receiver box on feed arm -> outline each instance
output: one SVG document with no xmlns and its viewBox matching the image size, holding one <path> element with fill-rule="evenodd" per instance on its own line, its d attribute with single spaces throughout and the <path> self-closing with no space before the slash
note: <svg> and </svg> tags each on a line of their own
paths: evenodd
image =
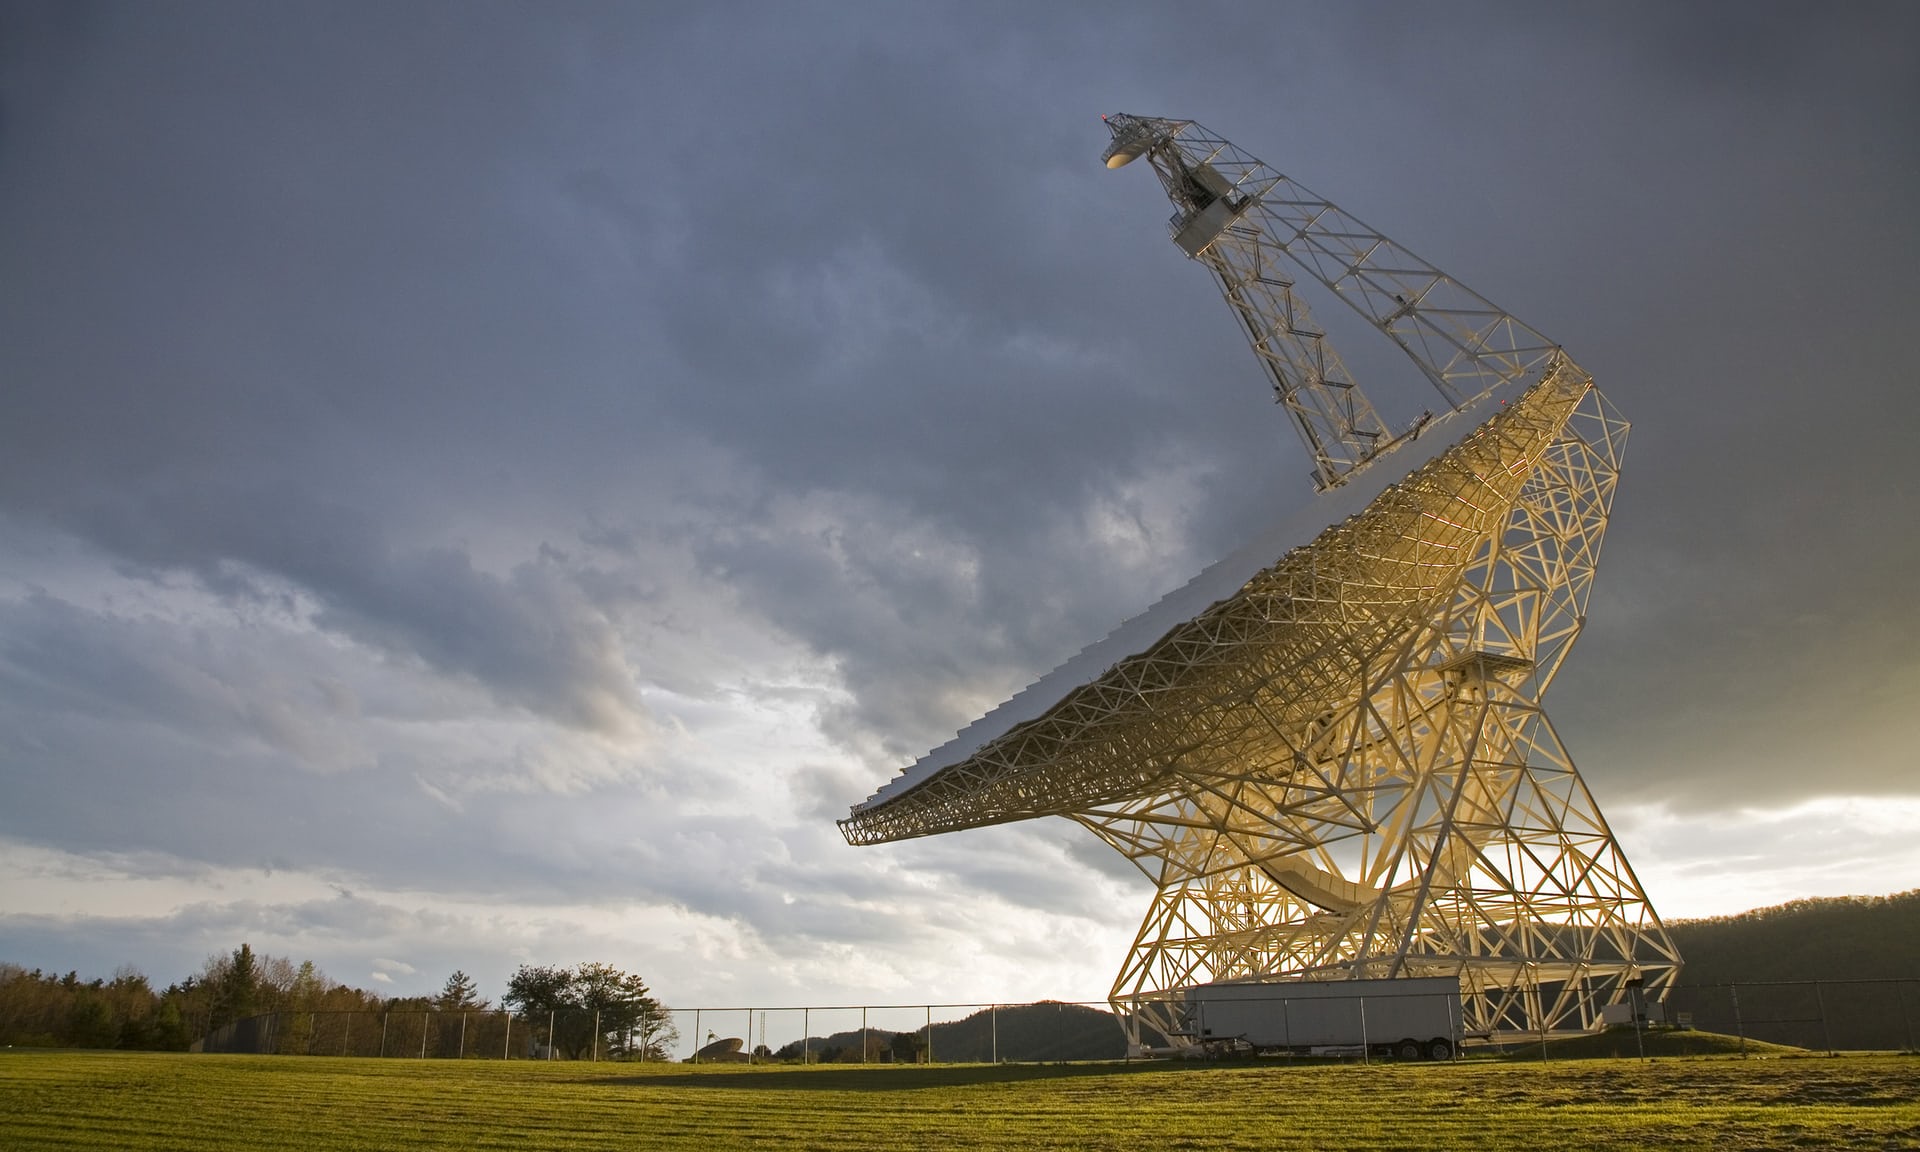
<svg viewBox="0 0 1920 1152">
<path fill-rule="evenodd" d="M 1462 997 L 1458 978 L 1442 977 L 1314 981 L 1250 981 L 1203 984 L 1184 991 L 1191 1037 L 1203 1044 L 1243 1042 L 1257 1051 L 1282 1051 L 1310 1055 L 1359 1054 L 1362 1050 L 1407 1059 L 1448 1059 L 1457 1051 L 1462 1029 Z"/>
</svg>

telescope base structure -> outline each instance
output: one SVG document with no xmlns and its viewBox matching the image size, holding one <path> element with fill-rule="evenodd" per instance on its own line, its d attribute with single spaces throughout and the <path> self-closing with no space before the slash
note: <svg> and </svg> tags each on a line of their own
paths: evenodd
<svg viewBox="0 0 1920 1152">
<path fill-rule="evenodd" d="M 1245 771 L 1185 775 L 1155 795 L 1068 814 L 1134 861 L 1159 887 L 1109 997 L 1139 1042 L 1142 1024 L 1169 1035 L 1182 1031 L 1185 989 L 1221 980 L 1312 981 L 1451 976 L 1461 981 L 1466 1036 L 1584 1031 L 1598 1027 L 1606 1004 L 1662 998 L 1680 969 L 1676 951 L 1541 705 L 1541 697 L 1584 622 L 1593 568 L 1612 500 L 1627 426 L 1590 384 L 1544 451 L 1522 463 L 1530 469 L 1497 528 L 1481 537 L 1436 611 L 1388 646 L 1360 654 L 1363 674 L 1305 725 L 1273 725 L 1263 735 L 1288 747 L 1283 773 L 1269 751 L 1245 759 Z M 1318 622 L 1328 649 L 1348 646 L 1352 630 L 1335 615 Z M 1298 700 L 1324 685 L 1270 685 Z"/>
</svg>

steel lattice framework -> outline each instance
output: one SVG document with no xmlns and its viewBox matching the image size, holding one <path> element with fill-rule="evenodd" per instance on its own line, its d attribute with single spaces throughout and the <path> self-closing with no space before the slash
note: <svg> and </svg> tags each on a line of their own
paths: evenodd
<svg viewBox="0 0 1920 1152">
<path fill-rule="evenodd" d="M 868 844 L 1053 814 L 1073 818 L 1128 856 L 1158 889 L 1110 995 L 1117 1008 L 1164 1031 L 1177 1030 L 1182 991 L 1210 981 L 1457 975 L 1471 1033 L 1587 1030 L 1633 986 L 1660 997 L 1678 972 L 1679 957 L 1542 707 L 1542 698 L 1582 629 L 1628 427 L 1561 349 L 1411 253 L 1192 122 L 1112 116 L 1111 167 L 1146 155 L 1174 204 L 1173 239 L 1212 272 L 1314 458 L 1317 487 L 1347 489 L 1371 466 L 1398 458 L 1418 465 L 1397 482 L 1345 493 L 1365 506 L 1252 572 L 1228 573 L 1219 598 L 1071 685 L 1035 715 L 989 716 L 854 810 L 840 825 L 851 844 Z M 1298 274 L 1320 282 L 1401 345 L 1443 399 L 1447 413 L 1390 435 L 1295 292 Z"/>
</svg>

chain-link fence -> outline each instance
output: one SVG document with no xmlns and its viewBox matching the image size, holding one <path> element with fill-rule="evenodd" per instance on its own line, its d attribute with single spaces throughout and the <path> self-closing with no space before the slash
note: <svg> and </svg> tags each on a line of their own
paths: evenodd
<svg viewBox="0 0 1920 1152">
<path fill-rule="evenodd" d="M 834 1006 L 771 1008 L 733 1007 L 683 1009 L 675 1013 L 678 1024 L 687 1029 L 686 1042 L 676 1051 L 694 1063 L 1001 1063 L 1124 1058 L 1128 1050 L 1124 1024 L 1104 1001 L 1046 1001 L 1037 1003 Z"/>
<path fill-rule="evenodd" d="M 546 1060 L 582 1060 L 671 1059 L 672 1016 L 613 1019 L 599 1012 L 575 1011 L 516 1013 L 505 1011 L 445 1011 L 396 1009 L 265 1013 L 229 1023 L 210 1032 L 193 1046 L 195 1051 L 334 1056 Z"/>
<path fill-rule="evenodd" d="M 1664 1016 L 1670 1025 L 1820 1051 L 1861 1050 L 1916 1050 L 1916 1023 L 1920 1023 L 1920 979 L 1765 982 L 1674 988 L 1667 997 Z"/>
<path fill-rule="evenodd" d="M 1048 1002 L 1015 1005 L 981 1004 L 686 1008 L 615 1021 L 599 1012 L 560 1010 L 547 1012 L 395 1010 L 285 1011 L 260 1014 L 215 1028 L 193 1045 L 196 1052 L 549 1061 L 682 1061 L 696 1063 L 889 1063 L 1026 1062 L 1124 1057 L 1128 1048 L 1122 1024 L 1104 1002 Z"/>
<path fill-rule="evenodd" d="M 615 1019 L 597 1012 L 560 1010 L 550 1012 L 381 1010 L 269 1013 L 226 1024 L 194 1045 L 196 1051 L 443 1059 L 627 1061 L 718 1063 L 913 1063 L 1040 1062 L 1123 1058 L 1128 1052 L 1125 1023 L 1104 1001 L 1046 1001 L 1037 1003 L 766 1007 L 691 1007 Z M 1725 1050 L 1705 1042 L 1708 1033 L 1814 1050 L 1916 1050 L 1916 1025 L 1920 1023 L 1920 979 L 1766 982 L 1676 987 L 1642 1022 L 1675 1033 L 1670 1049 L 1685 1053 L 1688 1032 L 1702 1036 L 1701 1052 Z M 1367 1036 L 1368 1044 L 1392 1042 L 1393 1037 Z"/>
</svg>

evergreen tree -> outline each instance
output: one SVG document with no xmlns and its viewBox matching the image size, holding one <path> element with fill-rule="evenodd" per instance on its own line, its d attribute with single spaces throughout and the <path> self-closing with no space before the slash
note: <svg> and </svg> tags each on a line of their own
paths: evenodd
<svg viewBox="0 0 1920 1152">
<path fill-rule="evenodd" d="M 100 996 L 83 992 L 72 1001 L 67 1014 L 64 1042 L 72 1047 L 91 1048 L 110 1048 L 116 1045 L 119 1033 L 110 1005 Z"/>
<path fill-rule="evenodd" d="M 191 1037 L 176 1000 L 164 998 L 154 1015 L 151 1033 L 151 1043 L 153 1047 L 163 1051 L 186 1051 L 190 1045 Z"/>
<path fill-rule="evenodd" d="M 214 994 L 213 1012 L 209 1022 L 210 1031 L 231 1022 L 253 1015 L 256 1011 L 259 991 L 258 962 L 248 943 L 243 942 L 225 966 Z"/>
<path fill-rule="evenodd" d="M 434 1008 L 440 1011 L 471 1011 L 486 1010 L 489 1002 L 478 997 L 476 982 L 463 971 L 456 969 L 448 978 L 442 990 L 434 1001 Z"/>
<path fill-rule="evenodd" d="M 333 986 L 331 981 L 319 971 L 312 960 L 306 960 L 299 965 L 290 986 L 288 999 L 292 1007 L 298 1010 L 309 1011 L 313 1010 L 322 997 Z"/>
</svg>

